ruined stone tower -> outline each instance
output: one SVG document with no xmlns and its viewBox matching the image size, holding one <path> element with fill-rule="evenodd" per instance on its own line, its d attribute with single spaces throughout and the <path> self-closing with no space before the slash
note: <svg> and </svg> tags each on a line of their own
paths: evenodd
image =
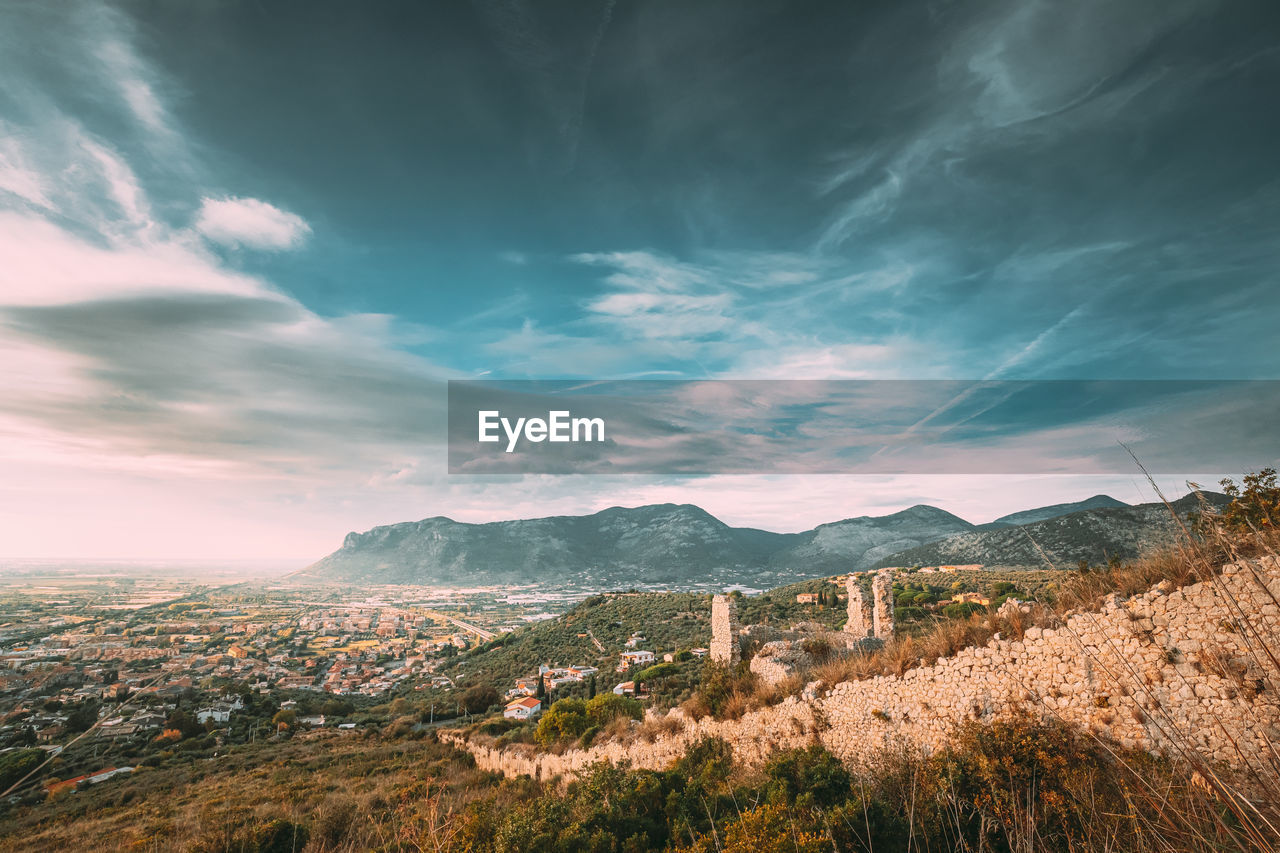
<svg viewBox="0 0 1280 853">
<path fill-rule="evenodd" d="M 892 637 L 894 632 L 892 574 L 886 571 L 880 571 L 874 577 L 872 583 L 873 632 L 875 637 L 886 641 Z"/>
<path fill-rule="evenodd" d="M 727 595 L 720 594 L 713 596 L 711 616 L 713 634 L 709 651 L 712 660 L 730 665 L 737 664 L 740 660 L 740 646 L 738 636 L 739 627 L 736 614 L 736 602 Z"/>
<path fill-rule="evenodd" d="M 851 573 L 846 580 L 847 602 L 847 620 L 844 631 L 859 639 L 866 638 L 868 631 L 866 605 L 860 584 L 855 574 Z"/>
</svg>

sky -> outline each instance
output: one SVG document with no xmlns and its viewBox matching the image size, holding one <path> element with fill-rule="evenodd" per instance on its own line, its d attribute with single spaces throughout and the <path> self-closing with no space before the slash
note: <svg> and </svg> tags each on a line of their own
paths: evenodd
<svg viewBox="0 0 1280 853">
<path fill-rule="evenodd" d="M 1279 379 L 1280 254 L 1280 8 L 1269 2 L 1191 0 L 936 2 L 335 2 L 0 2 L 0 555 L 30 557 L 275 558 L 308 562 L 339 546 L 346 531 L 438 514 L 475 522 L 664 501 L 697 503 L 728 522 L 784 531 L 931 502 L 972 520 L 1104 492 L 1131 503 L 1153 497 L 1140 472 L 1092 477 L 1027 475 L 448 476 L 444 452 L 447 379 Z M 1160 480 L 1168 488 L 1241 471 L 1190 470 Z"/>
</svg>

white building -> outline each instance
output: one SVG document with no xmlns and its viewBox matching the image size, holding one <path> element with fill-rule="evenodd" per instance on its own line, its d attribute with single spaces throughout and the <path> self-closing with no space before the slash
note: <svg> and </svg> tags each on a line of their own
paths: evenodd
<svg viewBox="0 0 1280 853">
<path fill-rule="evenodd" d="M 520 720 L 526 720 L 541 712 L 541 702 L 533 697 L 526 697 L 507 704 L 504 710 L 504 718 Z"/>
<path fill-rule="evenodd" d="M 225 723 L 230 720 L 231 712 L 230 708 L 223 706 L 213 706 L 215 707 L 204 708 L 197 711 L 196 716 L 197 722 L 202 724 L 206 722 L 211 721 L 218 723 Z"/>
<path fill-rule="evenodd" d="M 653 663 L 655 659 L 655 654 L 650 651 L 644 651 L 640 650 L 621 653 L 621 662 L 619 668 L 623 672 L 633 667 L 640 666 L 646 666 Z"/>
</svg>

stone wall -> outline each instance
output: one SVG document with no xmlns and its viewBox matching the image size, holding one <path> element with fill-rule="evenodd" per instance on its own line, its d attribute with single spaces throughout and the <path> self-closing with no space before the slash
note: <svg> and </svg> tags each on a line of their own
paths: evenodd
<svg viewBox="0 0 1280 853">
<path fill-rule="evenodd" d="M 712 638 L 709 648 L 709 653 L 712 660 L 732 665 L 738 663 L 741 655 L 739 637 L 739 628 L 736 613 L 736 603 L 730 596 L 721 594 L 713 597 L 711 614 Z"/>
<path fill-rule="evenodd" d="M 875 638 L 886 641 L 892 637 L 894 632 L 894 607 L 892 583 L 892 576 L 890 572 L 882 570 L 873 577 L 872 584 L 873 633 Z"/>
<path fill-rule="evenodd" d="M 1259 649 L 1280 647 L 1280 561 L 1268 557 L 1255 563 L 1228 565 L 1219 577 L 1179 589 L 1161 586 L 1129 599 L 1109 598 L 1100 611 L 1071 614 L 1058 629 L 1031 628 L 1022 639 L 1001 638 L 898 677 L 885 676 L 835 685 L 824 695 L 808 694 L 730 721 L 687 720 L 678 709 L 671 714 L 682 725 L 675 734 L 627 744 L 609 743 L 559 755 L 533 755 L 469 744 L 479 766 L 510 775 L 552 776 L 575 773 L 598 761 L 658 769 L 679 758 L 689 744 L 708 734 L 726 739 L 744 764 L 759 764 L 775 749 L 802 746 L 817 740 L 856 769 L 873 767 L 882 750 L 903 745 L 927 751 L 943 746 L 957 725 L 967 720 L 988 721 L 1020 711 L 1057 718 L 1112 737 L 1126 745 L 1161 753 L 1188 737 L 1215 760 L 1234 766 L 1267 757 L 1270 743 L 1280 742 L 1280 700 L 1274 670 L 1260 671 L 1254 664 Z"/>
<path fill-rule="evenodd" d="M 846 580 L 847 604 L 847 620 L 844 628 L 845 632 L 851 634 L 859 640 L 868 636 L 868 624 L 865 599 L 856 573 L 851 573 Z"/>
</svg>

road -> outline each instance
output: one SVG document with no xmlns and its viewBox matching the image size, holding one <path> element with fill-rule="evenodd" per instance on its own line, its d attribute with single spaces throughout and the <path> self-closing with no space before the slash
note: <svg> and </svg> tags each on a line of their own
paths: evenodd
<svg viewBox="0 0 1280 853">
<path fill-rule="evenodd" d="M 477 626 L 451 616 L 432 610 L 426 610 L 427 615 L 439 619 L 449 622 L 458 627 L 475 634 L 482 639 L 487 641 L 495 639 L 498 634 L 488 631 Z"/>
</svg>

